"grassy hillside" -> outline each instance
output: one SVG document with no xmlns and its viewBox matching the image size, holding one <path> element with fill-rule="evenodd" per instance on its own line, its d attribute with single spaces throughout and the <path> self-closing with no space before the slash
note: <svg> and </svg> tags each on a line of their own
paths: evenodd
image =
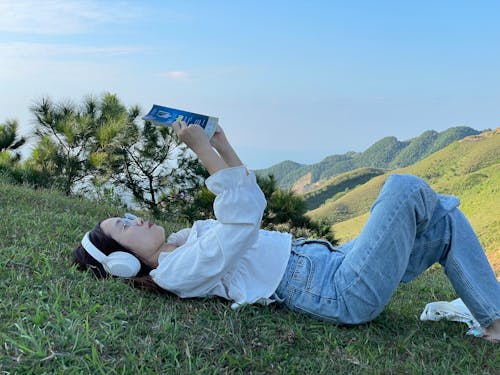
<svg viewBox="0 0 500 375">
<path fill-rule="evenodd" d="M 500 255 L 500 198 L 500 131 L 491 131 L 455 142 L 443 149 L 412 166 L 389 172 L 382 176 L 373 179 L 338 199 L 328 201 L 317 209 L 310 211 L 310 216 L 316 219 L 327 218 L 336 223 L 334 227 L 337 237 L 344 241 L 352 238 L 358 233 L 367 217 L 366 213 L 379 191 L 386 177 L 392 173 L 410 173 L 424 178 L 439 192 L 458 196 L 462 200 L 461 209 L 466 213 L 479 236 L 497 272 L 500 271 L 500 264 L 497 260 Z"/>
<path fill-rule="evenodd" d="M 380 189 L 389 173 L 385 173 L 385 174 L 375 177 L 366 183 L 358 187 L 337 199 L 333 199 L 327 200 L 324 204 L 317 208 L 308 212 L 309 216 L 316 220 L 325 219 L 333 223 L 341 222 L 357 216 L 365 212 L 371 205 L 377 196 Z"/>
<path fill-rule="evenodd" d="M 386 137 L 380 140 L 361 153 L 351 152 L 339 155 L 328 156 L 319 163 L 308 165 L 302 165 L 288 161 L 269 168 L 257 171 L 261 175 L 273 174 L 281 188 L 291 188 L 292 186 L 296 189 L 306 191 L 314 187 L 315 183 L 358 168 L 367 167 L 386 169 L 391 169 L 403 167 L 413 164 L 432 153 L 437 151 L 454 141 L 461 139 L 466 136 L 480 134 L 477 130 L 463 126 L 448 129 L 440 133 L 433 131 L 428 131 L 417 137 L 406 141 L 400 141 L 394 137 Z"/>
<path fill-rule="evenodd" d="M 122 374 L 191 373 L 210 374 L 246 372 L 251 373 L 455 373 L 494 374 L 497 368 L 500 347 L 464 335 L 466 324 L 447 322 L 422 322 L 417 319 L 425 304 L 435 300 L 450 300 L 456 296 L 440 270 L 432 269 L 414 283 L 400 287 L 382 315 L 371 323 L 355 327 L 340 327 L 306 318 L 275 306 L 247 306 L 238 311 L 230 310 L 230 303 L 215 298 L 181 300 L 168 294 L 154 294 L 140 291 L 117 279 L 97 281 L 88 274 L 79 272 L 69 265 L 72 250 L 86 230 L 105 217 L 124 213 L 104 203 L 64 197 L 55 191 L 34 191 L 25 187 L 12 185 L 0 179 L 0 237 L 3 241 L 0 256 L 0 369 L 2 373 L 37 374 Z M 169 224 L 167 231 L 177 226 Z"/>
<path fill-rule="evenodd" d="M 336 200 L 358 186 L 365 183 L 374 177 L 382 174 L 385 172 L 381 169 L 369 168 L 361 168 L 339 175 L 322 182 L 321 184 L 317 184 L 316 188 L 306 193 L 304 196 L 308 209 L 312 210 L 323 204 L 328 199 Z"/>
</svg>

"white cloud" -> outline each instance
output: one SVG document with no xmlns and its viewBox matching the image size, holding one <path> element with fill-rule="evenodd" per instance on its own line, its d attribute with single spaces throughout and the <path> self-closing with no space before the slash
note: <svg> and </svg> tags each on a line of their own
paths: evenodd
<svg viewBox="0 0 500 375">
<path fill-rule="evenodd" d="M 160 74 L 161 76 L 166 77 L 173 80 L 184 80 L 188 79 L 188 73 L 183 71 L 171 71 L 164 73 Z"/>
<path fill-rule="evenodd" d="M 77 62 L 85 58 L 92 58 L 92 62 L 88 61 L 86 63 L 98 64 L 104 58 L 108 58 L 132 54 L 143 51 L 141 47 L 125 46 L 89 46 L 67 45 L 36 43 L 13 42 L 11 43 L 0 43 L 0 78 L 12 80 L 26 75 L 37 74 L 42 71 L 46 70 L 47 66 L 68 65 L 70 61 Z M 77 64 L 83 64 L 82 61 Z"/>
<path fill-rule="evenodd" d="M 199 82 L 205 80 L 224 80 L 228 79 L 232 81 L 233 77 L 235 82 L 243 75 L 247 75 L 256 70 L 254 67 L 231 65 L 207 65 L 205 66 L 200 66 L 187 70 L 189 71 L 181 70 L 173 70 L 159 73 L 158 76 L 174 81 L 195 82 Z"/>
<path fill-rule="evenodd" d="M 35 43 L 14 42 L 10 43 L 0 43 L 0 86 L 5 83 L 19 80 L 36 79 L 33 83 L 41 79 L 41 77 L 51 73 L 60 79 L 65 76 L 62 72 L 72 72 L 65 77 L 70 77 L 75 76 L 82 77 L 90 66 L 96 67 L 113 66 L 113 58 L 142 52 L 144 48 L 131 46 L 88 46 L 66 45 Z"/>
<path fill-rule="evenodd" d="M 0 43 L 0 59 L 33 58 L 39 58 L 59 56 L 98 55 L 99 56 L 112 56 L 136 53 L 144 50 L 144 48 L 131 46 L 88 46 L 76 45 L 54 44 L 37 43 L 17 42 L 11 42 L 7 43 Z"/>
<path fill-rule="evenodd" d="M 93 0 L 84 1 L 68 0 L 0 0 L 0 31 L 18 33 L 52 35 L 69 34 L 76 34 L 88 31 L 95 25 L 135 18 L 138 13 L 138 9 L 132 9 L 128 3 L 113 1 L 104 1 L 100 2 Z"/>
</svg>

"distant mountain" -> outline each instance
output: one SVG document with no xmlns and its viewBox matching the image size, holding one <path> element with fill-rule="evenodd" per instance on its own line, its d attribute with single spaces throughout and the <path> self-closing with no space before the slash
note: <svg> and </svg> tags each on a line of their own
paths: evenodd
<svg viewBox="0 0 500 375">
<path fill-rule="evenodd" d="M 286 161 L 266 169 L 257 170 L 258 175 L 273 175 L 281 188 L 292 188 L 297 191 L 303 193 L 315 188 L 318 182 L 358 168 L 395 169 L 411 165 L 446 146 L 452 142 L 470 135 L 476 135 L 481 132 L 469 127 L 461 126 L 451 128 L 439 133 L 433 130 L 427 131 L 415 138 L 405 141 L 400 141 L 394 137 L 387 137 L 383 138 L 361 153 L 353 152 L 337 155 L 328 156 L 319 163 L 304 165 L 290 161 Z"/>
<path fill-rule="evenodd" d="M 498 214 L 500 207 L 500 128 L 473 136 L 469 136 L 454 142 L 439 151 L 432 154 L 413 165 L 400 169 L 389 171 L 384 174 L 372 178 L 367 182 L 353 187 L 344 194 L 322 197 L 325 203 L 310 211 L 308 215 L 317 220 L 322 219 L 335 223 L 334 228 L 337 237 L 343 241 L 349 240 L 358 234 L 368 216 L 369 208 L 375 199 L 387 176 L 393 173 L 410 173 L 424 178 L 434 188 L 439 192 L 458 196 L 461 200 L 461 209 L 465 212 L 479 236 L 483 245 L 488 253 L 488 257 L 497 271 L 500 271 L 500 218 Z"/>
<path fill-rule="evenodd" d="M 409 173 L 421 176 L 444 193 L 456 194 L 459 189 L 455 186 L 450 186 L 451 181 L 461 176 L 467 176 L 485 167 L 500 164 L 500 131 L 489 131 L 476 136 L 467 137 L 453 143 L 413 165 L 400 169 L 388 171 L 383 175 L 372 178 L 368 182 L 353 189 L 337 199 L 326 198 L 325 203 L 318 208 L 309 212 L 310 216 L 317 219 L 322 218 L 327 218 L 333 222 L 340 222 L 366 212 L 377 195 L 380 187 L 387 176 L 393 173 Z"/>
<path fill-rule="evenodd" d="M 273 175 L 277 181 L 280 181 L 292 171 L 300 170 L 302 167 L 306 167 L 306 165 L 297 163 L 289 160 L 286 160 L 266 169 L 258 170 L 257 173 L 263 175 Z"/>
<path fill-rule="evenodd" d="M 389 169 L 393 169 L 402 166 L 414 164 L 416 160 L 422 159 L 426 156 L 439 149 L 444 147 L 440 141 L 438 146 L 436 146 L 440 133 L 430 130 L 413 139 L 389 164 Z M 464 137 L 460 134 L 456 134 L 457 140 Z M 449 143 L 453 141 L 452 139 Z"/>
</svg>

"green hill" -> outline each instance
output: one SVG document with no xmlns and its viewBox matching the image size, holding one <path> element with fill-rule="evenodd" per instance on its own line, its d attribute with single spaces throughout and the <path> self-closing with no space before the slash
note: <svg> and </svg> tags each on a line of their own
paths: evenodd
<svg viewBox="0 0 500 375">
<path fill-rule="evenodd" d="M 431 154 L 435 148 L 435 145 L 439 136 L 439 133 L 431 130 L 432 131 L 427 131 L 418 137 L 417 137 L 394 158 L 389 164 L 389 169 L 393 169 L 398 166 L 414 164 L 416 160 L 421 160 L 427 155 Z"/>
<path fill-rule="evenodd" d="M 286 161 L 266 169 L 258 170 L 257 174 L 264 175 L 273 174 L 281 188 L 292 188 L 299 191 L 309 191 L 319 181 L 328 179 L 334 176 L 359 168 L 367 167 L 385 169 L 391 169 L 403 167 L 410 165 L 453 142 L 466 136 L 479 134 L 479 131 L 463 126 L 448 129 L 440 133 L 433 131 L 428 131 L 417 137 L 406 141 L 400 141 L 393 137 L 386 137 L 378 141 L 362 153 L 352 152 L 329 156 L 318 163 L 307 165 Z"/>
<path fill-rule="evenodd" d="M 261 170 L 263 175 L 273 175 L 277 181 L 283 180 L 292 171 L 298 170 L 305 165 L 288 160 L 282 162 L 264 170 Z"/>
<path fill-rule="evenodd" d="M 385 171 L 381 169 L 371 168 L 360 168 L 347 172 L 331 178 L 318 185 L 315 189 L 308 192 L 304 195 L 308 209 L 312 210 L 325 203 L 328 199 L 336 200 L 342 195 L 346 194 L 351 190 L 360 185 L 365 183 L 374 177 L 383 174 Z"/>
<path fill-rule="evenodd" d="M 500 252 L 500 196 L 500 130 L 484 132 L 480 135 L 467 137 L 452 144 L 411 166 L 390 172 L 374 178 L 337 199 L 330 199 L 323 205 L 309 212 L 309 215 L 315 219 L 328 219 L 335 223 L 334 228 L 337 236 L 343 240 L 347 240 L 353 237 L 358 233 L 367 217 L 366 213 L 377 195 L 386 177 L 392 173 L 410 173 L 426 179 L 434 189 L 442 193 L 456 195 L 461 199 L 461 207 L 470 219 L 491 259 L 496 265 L 496 260 Z"/>
<path fill-rule="evenodd" d="M 283 188 L 291 188 L 300 181 L 304 181 L 300 189 L 307 190 L 307 185 L 311 184 L 325 178 L 331 177 L 357 168 L 354 159 L 357 153 L 351 152 L 345 154 L 328 156 L 320 162 L 312 165 L 303 165 L 295 163 L 295 166 L 289 162 L 284 166 L 291 168 L 287 171 L 284 167 L 282 163 L 270 168 L 256 171 L 257 174 L 264 175 L 274 174 L 279 186 Z"/>
<path fill-rule="evenodd" d="M 385 137 L 374 144 L 357 157 L 356 164 L 362 166 L 366 166 L 380 168 L 387 168 L 390 164 L 399 154 L 403 150 L 411 144 L 411 141 L 403 142 L 394 137 Z"/>
</svg>

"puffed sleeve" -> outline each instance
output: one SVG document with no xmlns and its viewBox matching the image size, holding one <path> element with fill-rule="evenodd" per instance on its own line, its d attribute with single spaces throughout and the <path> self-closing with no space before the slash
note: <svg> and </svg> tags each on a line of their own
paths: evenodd
<svg viewBox="0 0 500 375">
<path fill-rule="evenodd" d="M 171 244 L 179 246 L 183 245 L 187 240 L 189 236 L 191 229 L 192 228 L 185 228 L 177 232 L 170 234 L 167 240 L 167 244 Z"/>
<path fill-rule="evenodd" d="M 207 188 L 216 195 L 214 203 L 214 212 L 217 219 L 208 221 L 195 223 L 186 242 L 174 251 L 160 256 L 158 267 L 150 273 L 154 281 L 161 287 L 177 294 L 182 297 L 194 297 L 209 294 L 216 284 L 220 283 L 225 274 L 233 270 L 240 257 L 256 242 L 262 216 L 266 201 L 262 192 L 257 184 L 255 175 L 242 166 L 221 170 L 209 177 L 206 181 Z"/>
</svg>

